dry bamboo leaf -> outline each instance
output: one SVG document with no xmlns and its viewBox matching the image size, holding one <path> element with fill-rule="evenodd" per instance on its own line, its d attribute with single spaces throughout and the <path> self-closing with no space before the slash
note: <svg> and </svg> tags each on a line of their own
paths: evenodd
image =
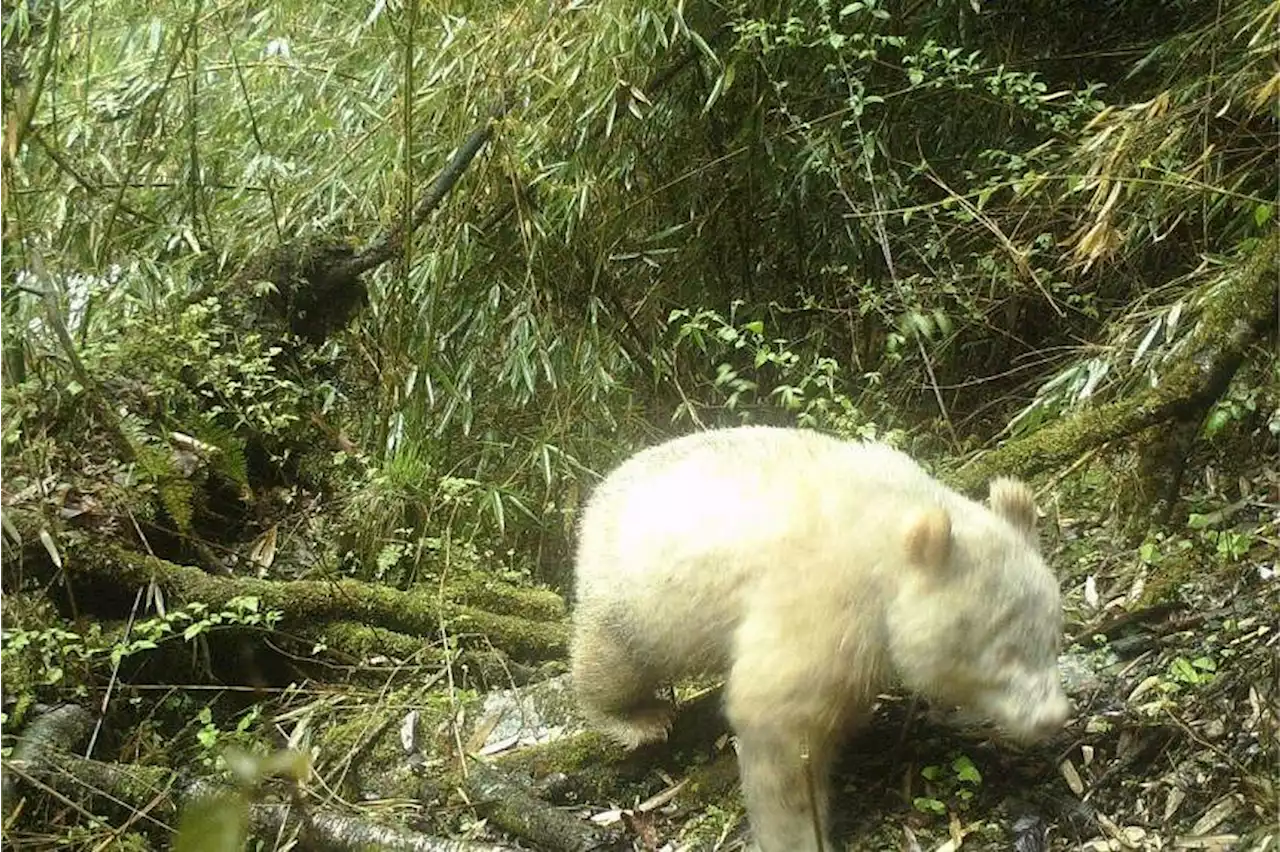
<svg viewBox="0 0 1280 852">
<path fill-rule="evenodd" d="M 54 565 L 60 570 L 63 566 L 63 562 L 60 554 L 52 536 L 46 528 L 41 528 L 38 535 L 40 542 L 48 553 Z"/>
<path fill-rule="evenodd" d="M 259 576 L 273 565 L 276 550 L 278 525 L 273 525 L 255 540 L 249 555 L 249 559 L 259 570 Z"/>
<path fill-rule="evenodd" d="M 1128 848 L 1135 849 L 1143 848 L 1145 844 L 1143 842 L 1147 836 L 1146 829 L 1139 826 L 1129 825 L 1120 829 L 1120 842 Z"/>
<path fill-rule="evenodd" d="M 1091 572 L 1086 578 L 1084 590 L 1084 598 L 1086 603 L 1092 610 L 1097 611 L 1100 604 L 1100 599 L 1098 589 L 1096 575 Z"/>
<path fill-rule="evenodd" d="M 615 824 L 621 821 L 623 814 L 623 810 L 615 808 L 599 812 L 594 814 L 589 817 L 590 821 L 596 824 L 605 826 Z"/>
<path fill-rule="evenodd" d="M 1170 92 L 1166 90 L 1162 92 L 1153 99 L 1147 102 L 1145 111 L 1147 118 L 1158 118 L 1164 116 L 1168 111 L 1171 100 Z"/>
<path fill-rule="evenodd" d="M 1126 828 L 1122 828 L 1118 825 L 1105 814 L 1099 811 L 1095 815 L 1099 824 L 1112 840 L 1124 848 L 1137 848 L 1131 840 Z"/>
<path fill-rule="evenodd" d="M 1126 703 L 1134 703 L 1143 695 L 1159 686 L 1162 681 L 1161 675 L 1150 675 L 1141 682 L 1138 685 L 1126 698 Z"/>
<path fill-rule="evenodd" d="M 1192 835 L 1206 835 L 1229 818 L 1238 810 L 1239 804 L 1237 796 L 1232 795 L 1223 798 L 1211 805 L 1202 817 L 1196 821 L 1192 828 Z"/>
<path fill-rule="evenodd" d="M 1280 70 L 1255 90 L 1251 105 L 1251 113 L 1256 113 L 1265 110 L 1269 111 L 1280 97 Z"/>
<path fill-rule="evenodd" d="M 12 523 L 4 512 L 0 510 L 0 523 L 3 527 L 4 532 L 9 536 L 15 545 L 22 546 L 22 538 L 16 527 Z"/>
<path fill-rule="evenodd" d="M 958 849 L 962 845 L 965 832 L 956 813 L 953 811 L 949 814 L 948 829 L 950 837 L 950 841 L 954 844 L 953 848 Z"/>
<path fill-rule="evenodd" d="M 416 734 L 419 715 L 419 711 L 415 710 L 411 710 L 404 717 L 399 729 L 399 735 L 401 746 L 406 753 L 412 754 L 417 749 L 417 739 Z"/>
<path fill-rule="evenodd" d="M 1175 785 L 1170 789 L 1164 806 L 1163 817 L 1166 822 L 1172 818 L 1185 800 L 1186 796 L 1186 791 L 1180 786 Z"/>
<path fill-rule="evenodd" d="M 636 811 L 643 813 L 649 811 L 659 808 L 671 801 L 688 783 L 688 779 L 684 779 L 678 783 L 670 786 L 636 806 Z"/>
<path fill-rule="evenodd" d="M 1229 834 L 1209 836 L 1180 836 L 1175 838 L 1173 844 L 1174 848 L 1208 850 L 1212 852 L 1226 852 L 1234 847 L 1240 839 L 1238 835 Z"/>
<path fill-rule="evenodd" d="M 1073 793 L 1078 797 L 1083 796 L 1085 788 L 1082 780 L 1078 772 L 1070 760 L 1064 760 L 1059 765 L 1059 772 Z"/>
</svg>

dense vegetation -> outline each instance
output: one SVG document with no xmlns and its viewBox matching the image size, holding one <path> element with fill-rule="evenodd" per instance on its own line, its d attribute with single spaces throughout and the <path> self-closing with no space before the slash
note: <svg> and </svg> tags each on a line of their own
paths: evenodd
<svg viewBox="0 0 1280 852">
<path fill-rule="evenodd" d="M 515 2 L 142 4 L 33 0 L 4 4 L 3 279 L 4 828 L 13 848 L 167 847 L 179 822 L 242 815 L 204 842 L 284 844 L 305 826 L 312 847 L 462 848 L 576 848 L 617 835 L 710 848 L 736 821 L 730 754 L 697 711 L 659 776 L 583 734 L 483 761 L 485 690 L 545 680 L 560 671 L 575 508 L 602 470 L 664 435 L 739 422 L 787 423 L 897 443 L 975 495 L 995 472 L 1030 477 L 1044 501 L 1076 646 L 1078 718 L 1040 774 L 1011 784 L 1059 843 L 1266 849 L 1280 805 L 1276 747 L 1280 362 L 1276 357 L 1280 181 L 1280 1 L 1131 0 L 1085 4 L 794 0 L 788 3 Z M 1002 757 L 944 731 L 915 727 L 908 758 L 859 747 L 858 811 L 845 833 L 869 849 L 932 837 L 1004 849 L 1016 818 L 993 774 Z M 608 831 L 539 807 L 539 801 L 631 809 Z M 634 807 L 674 778 L 695 781 L 651 808 Z"/>
</svg>

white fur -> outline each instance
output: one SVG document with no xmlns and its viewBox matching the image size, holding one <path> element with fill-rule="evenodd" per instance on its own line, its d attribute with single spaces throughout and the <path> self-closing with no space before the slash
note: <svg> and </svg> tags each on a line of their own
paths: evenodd
<svg viewBox="0 0 1280 852">
<path fill-rule="evenodd" d="M 1030 494 L 1019 482 L 1001 481 L 992 495 L 1002 515 L 943 486 L 905 455 L 882 445 L 845 442 L 807 430 L 743 427 L 689 435 L 641 452 L 611 473 L 592 495 L 582 515 L 578 553 L 573 662 L 580 702 L 595 724 L 628 747 L 665 737 L 671 709 L 653 697 L 655 686 L 692 673 L 727 674 L 727 714 L 738 736 L 745 795 L 758 844 L 764 852 L 805 852 L 816 848 L 814 820 L 826 831 L 827 769 L 842 735 L 865 715 L 877 691 L 895 677 L 913 690 L 990 715 L 1018 738 L 1033 740 L 1061 725 L 1069 709 L 1055 670 L 1061 620 L 1058 588 L 1036 547 Z M 805 796 L 804 772 L 812 771 L 817 803 Z"/>
</svg>

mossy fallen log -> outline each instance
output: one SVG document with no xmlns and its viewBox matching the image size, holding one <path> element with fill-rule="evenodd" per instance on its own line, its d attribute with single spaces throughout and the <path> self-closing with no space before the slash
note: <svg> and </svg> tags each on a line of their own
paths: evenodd
<svg viewBox="0 0 1280 852">
<path fill-rule="evenodd" d="M 273 580 L 250 577 L 213 576 L 200 569 L 114 547 L 90 564 L 81 560 L 68 560 L 69 572 L 128 587 L 155 582 L 171 602 L 199 601 L 213 608 L 225 607 L 234 597 L 255 596 L 263 608 L 277 610 L 285 615 L 281 627 L 311 628 L 324 623 L 343 622 L 378 626 L 398 633 L 440 640 L 443 632 L 463 648 L 499 648 L 517 661 L 540 662 L 565 656 L 569 629 L 563 621 L 542 621 L 496 613 L 443 598 L 440 592 L 419 589 L 404 591 L 350 579 L 322 580 Z"/>
<path fill-rule="evenodd" d="M 165 767 L 112 763 L 81 758 L 59 751 L 49 751 L 39 764 L 30 766 L 30 777 L 69 798 L 83 798 L 88 790 L 90 801 L 138 820 L 143 831 L 166 840 L 177 823 L 184 831 L 228 831 L 228 821 L 240 816 L 245 820 L 242 829 L 249 837 L 272 841 L 295 834 L 304 840 L 303 848 L 336 852 L 354 852 L 372 848 L 402 852 L 507 852 L 513 848 L 507 845 L 434 836 L 357 814 L 340 813 L 323 806 L 297 807 L 298 802 L 250 801 L 243 791 L 206 779 L 182 780 L 179 773 Z"/>
<path fill-rule="evenodd" d="M 613 840 L 609 833 L 592 823 L 553 807 L 532 794 L 527 788 L 493 766 L 481 761 L 471 763 L 466 781 L 466 787 L 476 807 L 505 832 L 532 843 L 534 847 L 552 852 L 587 852 L 603 848 Z"/>
<path fill-rule="evenodd" d="M 529 746 L 496 758 L 494 764 L 504 772 L 540 780 L 561 773 L 567 778 L 559 786 L 566 801 L 618 802 L 652 794 L 643 785 L 652 780 L 655 767 L 680 775 L 689 774 L 691 765 L 705 769 L 719 764 L 717 771 L 708 774 L 696 769 L 691 777 L 690 792 L 715 798 L 727 791 L 721 760 L 723 755 L 715 743 L 729 730 L 722 709 L 722 689 L 714 689 L 680 706 L 667 742 L 645 747 L 629 752 L 595 731 L 588 731 L 544 744 Z M 728 784 L 736 781 L 736 773 L 730 773 Z M 730 764 L 737 766 L 729 754 Z"/>
<path fill-rule="evenodd" d="M 295 634 L 324 645 L 331 651 L 361 662 L 377 655 L 383 655 L 397 660 L 420 659 L 426 654 L 425 662 L 441 665 L 451 664 L 458 670 L 463 670 L 484 689 L 524 685 L 537 677 L 540 669 L 517 662 L 499 649 L 466 649 L 455 655 L 443 649 L 426 646 L 422 637 L 352 621 L 334 621 L 320 625 L 292 630 Z"/>
<path fill-rule="evenodd" d="M 538 621 L 554 621 L 564 619 L 567 613 L 567 608 L 563 597 L 551 590 L 517 585 L 493 578 L 478 570 L 463 574 L 456 574 L 447 578 L 443 585 L 444 593 L 453 601 L 466 604 L 492 613 L 512 615 Z"/>
<path fill-rule="evenodd" d="M 1129 437 L 1162 423 L 1202 416 L 1224 391 L 1248 355 L 1249 347 L 1277 322 L 1277 278 L 1280 259 L 1280 232 L 1258 243 L 1233 276 L 1223 279 L 1207 297 L 1203 313 L 1178 362 L 1162 375 L 1159 385 L 1135 396 L 1088 409 L 1058 421 L 1027 436 L 1010 441 L 943 477 L 954 487 L 972 494 L 982 493 L 990 479 L 1001 474 L 1028 478 L 1069 464 L 1089 450 L 1115 440 Z"/>
</svg>

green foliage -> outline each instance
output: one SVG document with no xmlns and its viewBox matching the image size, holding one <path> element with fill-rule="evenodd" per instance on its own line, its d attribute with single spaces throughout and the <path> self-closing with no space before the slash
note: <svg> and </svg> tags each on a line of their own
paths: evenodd
<svg viewBox="0 0 1280 852">
<path fill-rule="evenodd" d="M 1179 696 L 1188 691 L 1198 690 L 1212 683 L 1216 679 L 1217 663 L 1209 654 L 1190 657 L 1179 655 L 1171 659 L 1164 673 L 1151 675 L 1141 683 L 1132 695 L 1141 698 L 1134 708 L 1137 713 L 1148 718 L 1161 718 L 1172 709 L 1177 707 Z"/>
<path fill-rule="evenodd" d="M 1143 542 L 1139 547 L 1139 556 L 1143 563 L 1151 566 L 1158 567 L 1166 563 L 1171 556 L 1183 556 L 1194 547 L 1194 543 L 1182 536 L 1168 536 L 1164 534 L 1156 534 L 1153 538 Z"/>
<path fill-rule="evenodd" d="M 1197 687 L 1213 681 L 1217 667 L 1213 659 L 1206 656 L 1200 656 L 1189 660 L 1185 657 L 1177 656 L 1169 663 L 1168 672 L 1170 679 L 1174 682 L 1186 686 Z"/>
<path fill-rule="evenodd" d="M 1237 250 L 1273 224 L 1275 135 L 1262 132 L 1275 38 L 1260 0 L 1237 4 L 1217 18 L 1182 17 L 1155 36 L 1139 15 L 1107 37 L 1152 47 L 1136 66 L 1045 56 L 1046 43 L 1073 57 L 1091 54 L 1097 28 L 1065 8 L 1044 16 L 996 16 L 979 6 L 923 8 L 904 18 L 880 0 L 802 0 L 779 11 L 739 1 L 689 9 L 629 0 L 596 6 L 463 4 L 448 11 L 386 7 L 228 5 L 203 16 L 186 7 L 67 6 L 58 33 L 11 24 L 28 66 L 50 45 L 55 68 L 15 162 L 12 213 L 33 245 L 51 246 L 69 325 L 93 377 L 128 376 L 104 389 L 143 430 L 139 476 L 181 528 L 199 508 L 162 454 L 175 430 L 217 449 L 203 463 L 243 487 L 249 437 L 287 440 L 312 410 L 340 414 L 355 445 L 371 529 L 355 531 L 361 563 L 386 574 L 413 559 L 397 531 L 428 523 L 460 540 L 499 537 L 537 551 L 564 534 L 563 492 L 581 488 L 658 423 L 719 409 L 730 419 L 774 417 L 854 435 L 929 419 L 1001 423 L 1022 407 L 1013 429 L 1025 432 L 1080 406 L 1157 381 Z M 331 341 L 320 362 L 291 365 L 215 300 L 185 300 L 231 279 L 255 256 L 292 242 L 366 244 L 405 218 L 451 153 L 501 99 L 509 106 L 480 157 L 392 263 L 365 276 L 370 301 L 351 338 Z M 82 398 L 27 291 L 6 289 L 5 317 L 27 331 L 21 354 L 43 374 L 30 405 Z M 316 399 L 295 382 L 340 363 L 370 384 L 373 398 L 350 410 L 326 378 Z M 471 506 L 441 518 L 435 485 L 444 474 L 477 483 Z M 1248 387 L 1206 421 L 1210 436 L 1251 413 Z M 4 262 L 25 269 L 22 243 L 5 238 Z M 682 321 L 706 325 L 703 342 L 675 337 Z"/>
<path fill-rule="evenodd" d="M 708 804 L 700 809 L 692 818 L 686 820 L 681 828 L 680 840 L 694 848 L 714 848 L 717 843 L 721 841 L 733 826 L 744 818 L 740 808 L 727 807 L 716 804 Z"/>
<path fill-rule="evenodd" d="M 136 297 L 112 292 L 110 301 L 100 311 L 80 313 L 70 329 L 84 341 L 78 353 L 91 379 L 102 384 L 98 390 L 118 413 L 125 436 L 135 451 L 145 454 L 145 447 L 168 445 L 170 430 L 191 434 L 219 450 L 209 454 L 213 468 L 240 485 L 246 481 L 244 450 L 246 435 L 260 436 L 267 441 L 283 438 L 297 421 L 306 396 L 299 383 L 283 375 L 281 348 L 264 346 L 260 333 L 233 330 L 223 304 L 213 297 L 184 307 L 168 297 L 162 305 L 146 304 Z M 54 375 L 42 373 L 6 390 L 6 403 L 15 405 L 22 414 L 37 415 L 52 400 L 64 409 L 62 417 L 88 414 L 83 405 L 76 407 L 85 391 L 74 377 L 64 382 Z M 27 342 L 41 352 L 57 353 L 57 343 L 39 323 L 31 331 Z M 92 300 L 95 288 L 106 284 L 73 280 L 70 300 Z M 143 462 L 150 473 L 167 474 L 172 465 L 154 457 Z M 6 430 L 15 439 L 22 437 L 23 418 Z M 123 274 L 111 283 L 122 289 L 133 283 Z M 45 413 L 32 422 L 58 421 L 59 416 Z"/>
<path fill-rule="evenodd" d="M 230 747 L 252 748 L 257 742 L 250 732 L 259 720 L 262 709 L 255 705 L 242 714 L 231 729 L 225 731 L 214 721 L 211 708 L 205 705 L 197 714 L 196 721 L 201 723 L 195 734 L 200 753 L 200 762 L 210 768 L 225 766 L 223 752 Z"/>
<path fill-rule="evenodd" d="M 4 387 L 4 447 L 18 453 L 17 464 L 6 469 L 21 479 L 45 467 L 67 468 L 66 481 L 103 497 L 112 489 L 111 503 L 139 517 L 153 519 L 161 507 L 176 531 L 191 533 L 209 476 L 230 486 L 244 498 L 250 495 L 248 456 L 250 444 L 279 465 L 303 443 L 304 413 L 314 408 L 320 395 L 331 391 L 322 385 L 305 389 L 293 376 L 306 369 L 322 369 L 321 356 L 288 357 L 279 346 L 266 346 L 259 332 L 242 332 L 234 328 L 227 305 L 213 298 L 185 306 L 172 297 L 157 305 L 111 291 L 108 309 L 79 313 L 71 328 L 83 342 L 78 354 L 92 387 L 49 370 L 30 371 L 25 381 Z M 41 326 L 34 326 L 26 340 L 31 350 L 51 357 L 59 353 L 59 342 Z M 104 465 L 114 468 L 112 474 L 81 482 L 82 472 L 100 471 Z M 94 285 L 76 284 L 91 299 Z M 128 278 L 122 273 L 113 283 L 124 288 Z"/>
<path fill-rule="evenodd" d="M 194 510 L 193 503 L 195 488 L 191 482 L 181 477 L 168 454 L 149 446 L 135 447 L 139 468 L 145 478 L 150 480 L 156 484 L 164 508 L 179 531 L 189 531 Z"/>
<path fill-rule="evenodd" d="M 439 576 L 447 566 L 463 572 L 479 568 L 499 576 L 527 575 L 518 566 L 507 564 L 515 550 L 506 547 L 504 557 L 484 543 L 499 540 L 507 531 L 508 521 L 534 527 L 540 522 L 513 489 L 467 477 L 436 473 L 424 446 L 416 443 L 402 447 L 381 468 L 367 467 L 363 478 L 354 485 L 349 499 L 351 512 L 360 518 L 349 555 L 355 575 L 401 587 Z"/>
<path fill-rule="evenodd" d="M 68 689 L 77 696 L 86 696 L 88 685 L 106 678 L 124 660 L 155 649 L 163 642 L 179 639 L 189 642 L 213 630 L 234 626 L 271 629 L 281 619 L 281 613 L 274 610 L 262 611 L 257 597 L 239 597 L 229 601 L 225 609 L 212 611 L 203 603 L 195 602 L 154 617 L 135 621 L 126 634 L 121 630 L 105 630 L 100 623 L 92 622 L 83 632 L 57 626 L 35 629 L 13 628 L 3 630 L 0 660 L 4 666 L 14 665 L 14 670 L 35 672 L 36 676 L 32 687 Z"/>
<path fill-rule="evenodd" d="M 948 803 L 953 807 L 963 810 L 969 806 L 983 780 L 981 774 L 970 758 L 963 754 L 954 754 L 949 764 L 924 766 L 921 770 L 921 776 L 926 780 L 926 795 L 913 798 L 913 807 L 920 812 L 941 815 L 948 813 Z"/>
<path fill-rule="evenodd" d="M 690 349 L 693 363 L 686 368 L 696 372 L 705 365 L 715 369 L 710 383 L 723 408 L 743 423 L 772 410 L 786 413 L 798 425 L 826 430 L 849 437 L 884 440 L 894 444 L 902 438 L 899 431 L 882 432 L 861 410 L 846 390 L 851 384 L 836 358 L 814 353 L 812 343 L 767 338 L 763 320 L 738 321 L 736 314 L 744 303 L 734 301 L 728 319 L 716 311 L 706 309 L 695 312 L 679 308 L 670 313 L 667 323 L 670 346 L 678 370 L 683 364 L 681 356 Z M 688 400 L 675 409 L 673 420 L 698 418 L 696 411 Z M 865 396 L 881 382 L 878 373 L 860 376 Z"/>
<path fill-rule="evenodd" d="M 211 469 L 230 482 L 242 488 L 249 488 L 248 466 L 246 457 L 244 440 L 237 437 L 234 429 L 202 417 L 196 429 L 195 438 L 212 448 L 208 458 Z"/>
<path fill-rule="evenodd" d="M 1247 556 L 1258 539 L 1252 532 L 1246 529 L 1215 529 L 1213 526 L 1221 522 L 1221 512 L 1208 515 L 1192 512 L 1188 518 L 1188 527 L 1199 532 L 1202 539 L 1209 544 L 1213 552 L 1220 561 L 1227 564 L 1240 562 Z"/>
<path fill-rule="evenodd" d="M 214 297 L 172 311 L 149 316 L 133 312 L 122 326 L 89 333 L 82 355 L 92 373 L 103 377 L 110 389 L 122 392 L 144 428 L 189 430 L 230 455 L 216 466 L 235 482 L 244 480 L 244 436 L 250 434 L 269 440 L 282 438 L 299 419 L 306 393 L 297 381 L 282 374 L 282 348 L 264 345 L 260 332 L 240 332 L 232 328 L 223 304 Z"/>
<path fill-rule="evenodd" d="M 1243 376 L 1234 381 L 1222 397 L 1218 399 L 1210 409 L 1202 424 L 1201 430 L 1204 437 L 1221 441 L 1241 432 L 1246 432 L 1261 425 L 1272 438 L 1280 438 L 1280 359 L 1272 359 L 1269 364 L 1263 364 L 1254 369 L 1246 369 Z"/>
</svg>

